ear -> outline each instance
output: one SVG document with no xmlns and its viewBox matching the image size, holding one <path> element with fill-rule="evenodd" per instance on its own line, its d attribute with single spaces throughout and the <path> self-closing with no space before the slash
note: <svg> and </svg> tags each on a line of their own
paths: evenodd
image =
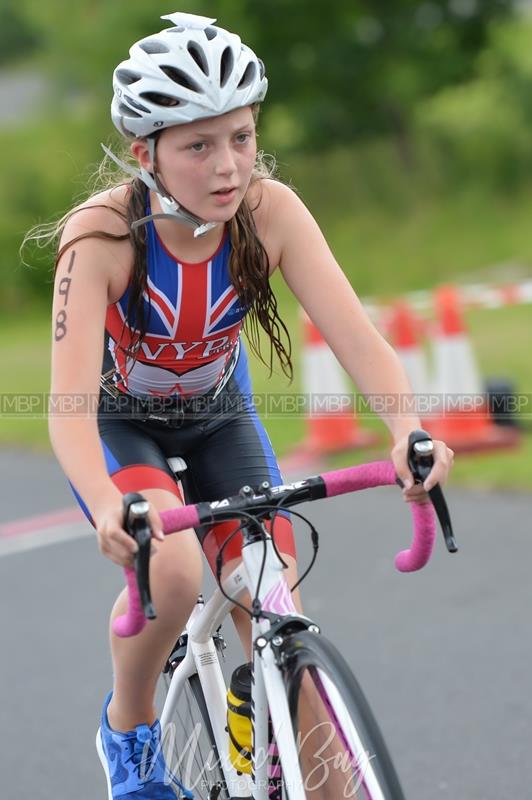
<svg viewBox="0 0 532 800">
<path fill-rule="evenodd" d="M 135 139 L 130 146 L 130 151 L 134 158 L 138 161 L 139 165 L 149 172 L 153 172 L 153 166 L 149 154 L 148 145 L 146 139 Z"/>
</svg>

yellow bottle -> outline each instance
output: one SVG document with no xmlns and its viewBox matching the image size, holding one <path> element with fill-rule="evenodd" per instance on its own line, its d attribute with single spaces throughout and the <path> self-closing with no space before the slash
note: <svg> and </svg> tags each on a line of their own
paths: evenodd
<svg viewBox="0 0 532 800">
<path fill-rule="evenodd" d="M 252 766 L 252 733 L 251 710 L 251 664 L 247 663 L 235 669 L 231 678 L 230 686 L 227 693 L 227 721 L 229 736 L 229 759 L 237 771 L 244 773 L 251 774 Z"/>
</svg>

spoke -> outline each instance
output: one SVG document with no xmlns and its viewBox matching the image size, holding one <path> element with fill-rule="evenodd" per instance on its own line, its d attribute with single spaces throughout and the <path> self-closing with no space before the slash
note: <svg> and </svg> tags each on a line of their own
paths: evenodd
<svg viewBox="0 0 532 800">
<path fill-rule="evenodd" d="M 212 744 L 192 687 L 187 682 L 185 686 L 175 713 L 176 722 L 175 753 L 177 768 L 172 770 L 183 784 L 192 790 L 197 800 L 208 800 L 212 781 L 213 785 L 218 779 L 215 771 L 211 781 L 209 777 L 209 771 L 206 767 L 207 761 L 204 755 L 205 745 L 202 741 L 202 736 L 206 736 L 206 741 L 212 755 Z M 192 759 L 198 774 L 188 776 L 191 781 L 199 785 L 189 786 L 184 773 L 186 766 L 186 761 L 190 759 L 190 753 L 188 753 L 184 761 L 180 761 L 186 745 L 193 748 Z M 170 680 L 165 676 L 166 688 L 170 685 Z"/>
</svg>

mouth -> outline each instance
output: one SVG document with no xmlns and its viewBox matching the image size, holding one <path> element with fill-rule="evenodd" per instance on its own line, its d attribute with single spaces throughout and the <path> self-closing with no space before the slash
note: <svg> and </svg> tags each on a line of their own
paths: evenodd
<svg viewBox="0 0 532 800">
<path fill-rule="evenodd" d="M 217 199 L 220 202 L 231 202 L 234 198 L 237 192 L 237 187 L 223 187 L 211 193 L 213 197 Z"/>
<path fill-rule="evenodd" d="M 234 191 L 235 192 L 237 187 L 231 186 L 226 186 L 228 187 L 223 187 L 213 192 L 212 193 L 212 194 L 219 195 L 224 195 L 229 194 Z"/>
</svg>

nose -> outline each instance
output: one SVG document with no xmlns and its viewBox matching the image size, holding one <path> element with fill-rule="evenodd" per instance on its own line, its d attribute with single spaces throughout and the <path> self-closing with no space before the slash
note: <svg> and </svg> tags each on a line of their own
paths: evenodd
<svg viewBox="0 0 532 800">
<path fill-rule="evenodd" d="M 217 156 L 215 171 L 217 175 L 230 175 L 236 171 L 236 166 L 235 155 L 229 143 L 221 146 L 218 151 Z"/>
</svg>

